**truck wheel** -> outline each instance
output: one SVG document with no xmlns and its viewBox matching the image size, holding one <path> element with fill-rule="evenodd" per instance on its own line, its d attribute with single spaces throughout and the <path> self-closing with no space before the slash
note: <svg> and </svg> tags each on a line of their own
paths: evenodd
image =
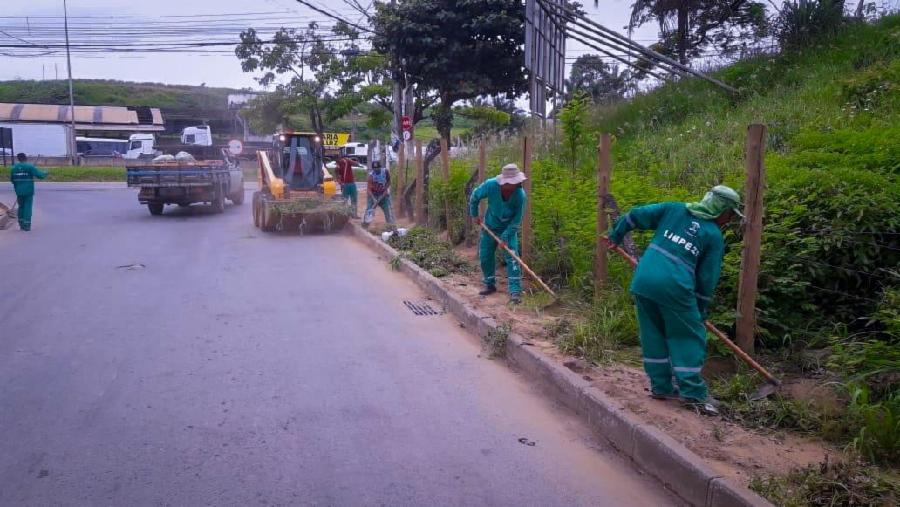
<svg viewBox="0 0 900 507">
<path fill-rule="evenodd" d="M 242 205 L 244 201 L 245 197 L 245 193 L 242 184 L 241 188 L 231 196 L 229 198 L 234 205 Z"/>
<path fill-rule="evenodd" d="M 212 204 L 212 208 L 215 213 L 223 213 L 225 208 L 225 196 L 223 188 L 219 187 L 219 188 L 215 190 Z"/>
<path fill-rule="evenodd" d="M 147 204 L 150 214 L 156 216 L 163 214 L 164 204 L 160 202 L 149 202 Z"/>
<path fill-rule="evenodd" d="M 253 221 L 255 227 L 259 228 L 261 225 L 261 202 L 260 192 L 257 191 L 253 193 L 251 202 Z"/>
</svg>

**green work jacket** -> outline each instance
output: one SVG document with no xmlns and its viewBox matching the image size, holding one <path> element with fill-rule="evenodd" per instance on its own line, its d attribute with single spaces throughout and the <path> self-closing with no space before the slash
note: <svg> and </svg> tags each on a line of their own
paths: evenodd
<svg viewBox="0 0 900 507">
<path fill-rule="evenodd" d="M 27 162 L 18 162 L 11 167 L 10 180 L 13 184 L 16 195 L 21 196 L 29 196 L 34 194 L 34 178 L 44 179 L 48 174 L 40 170 L 32 164 Z"/>
<path fill-rule="evenodd" d="M 508 243 L 510 238 L 516 236 L 521 225 L 526 199 L 525 191 L 521 187 L 512 193 L 508 200 L 503 200 L 501 193 L 501 186 L 495 177 L 487 180 L 474 190 L 469 201 L 469 210 L 471 217 L 479 216 L 479 204 L 482 199 L 487 199 L 487 208 L 484 222 L 491 230 L 500 234 L 502 240 Z"/>
<path fill-rule="evenodd" d="M 621 244 L 626 234 L 632 230 L 655 230 L 654 236 L 647 250 L 638 263 L 630 289 L 632 293 L 652 300 L 661 305 L 677 309 L 698 308 L 705 318 L 720 276 L 722 259 L 724 254 L 724 243 L 721 231 L 714 221 L 697 218 L 688 211 L 685 204 L 680 202 L 667 202 L 634 208 L 617 221 L 609 236 L 614 243 Z"/>
</svg>

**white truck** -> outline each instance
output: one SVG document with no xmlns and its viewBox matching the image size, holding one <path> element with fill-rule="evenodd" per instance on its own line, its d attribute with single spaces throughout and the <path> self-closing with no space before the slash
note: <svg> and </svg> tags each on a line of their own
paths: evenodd
<svg viewBox="0 0 900 507">
<path fill-rule="evenodd" d="M 129 141 L 128 148 L 124 157 L 126 159 L 152 158 L 157 155 L 155 148 L 155 135 L 148 133 L 137 133 L 129 135 Z"/>
<path fill-rule="evenodd" d="M 129 139 L 128 150 L 123 158 L 133 160 L 141 158 L 152 158 L 158 155 L 162 154 L 157 148 L 155 136 L 149 133 L 136 133 L 130 135 Z M 213 140 L 211 130 L 209 126 L 202 126 L 198 127 L 188 127 L 182 130 L 180 141 L 182 145 L 191 146 L 213 146 Z"/>
<path fill-rule="evenodd" d="M 200 126 L 198 127 L 188 127 L 183 129 L 181 136 L 181 143 L 185 145 L 202 146 L 213 146 L 213 140 L 211 130 L 209 126 Z"/>
<path fill-rule="evenodd" d="M 0 127 L 12 128 L 13 144 L 12 152 L 17 153 L 24 153 L 31 157 L 70 157 L 73 151 L 71 127 L 67 125 L 57 124 L 42 124 L 10 123 L 0 123 Z"/>
</svg>

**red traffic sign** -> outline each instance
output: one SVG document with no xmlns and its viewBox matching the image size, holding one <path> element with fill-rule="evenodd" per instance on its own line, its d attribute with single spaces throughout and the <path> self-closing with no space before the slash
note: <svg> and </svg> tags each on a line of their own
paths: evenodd
<svg viewBox="0 0 900 507">
<path fill-rule="evenodd" d="M 410 117 L 408 116 L 402 116 L 401 119 L 401 126 L 402 130 L 406 131 L 410 131 L 412 128 L 412 122 Z"/>
</svg>

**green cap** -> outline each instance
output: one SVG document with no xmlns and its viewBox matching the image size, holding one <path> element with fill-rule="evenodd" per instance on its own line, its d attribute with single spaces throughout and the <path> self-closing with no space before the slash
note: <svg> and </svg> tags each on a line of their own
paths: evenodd
<svg viewBox="0 0 900 507">
<path fill-rule="evenodd" d="M 727 186 L 719 185 L 712 188 L 704 197 L 700 202 L 687 203 L 687 209 L 695 216 L 699 218 L 711 220 L 716 218 L 729 209 L 733 210 L 736 214 L 742 218 L 740 197 L 738 193 Z"/>
<path fill-rule="evenodd" d="M 711 192 L 728 201 L 731 205 L 731 209 L 739 216 L 743 218 L 744 216 L 741 210 L 742 205 L 739 194 L 732 188 L 722 185 L 717 185 L 711 189 Z"/>
</svg>

